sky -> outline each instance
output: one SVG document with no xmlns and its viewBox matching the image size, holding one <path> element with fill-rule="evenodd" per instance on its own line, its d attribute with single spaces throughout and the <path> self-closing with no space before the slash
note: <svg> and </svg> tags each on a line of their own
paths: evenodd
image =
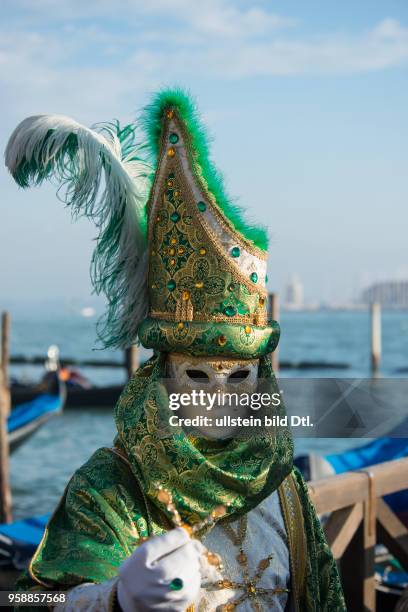
<svg viewBox="0 0 408 612">
<path fill-rule="evenodd" d="M 302 1 L 200 0 L 86 0 L 2 0 L 0 27 L 0 145 L 3 151 L 13 128 L 26 116 L 43 113 L 65 114 L 87 125 L 115 118 L 131 122 L 156 89 L 177 84 L 189 90 L 195 97 L 211 135 L 213 160 L 223 173 L 229 194 L 241 204 L 250 219 L 267 225 L 270 232 L 269 289 L 281 293 L 294 273 L 302 280 L 307 302 L 347 301 L 356 298 L 362 288 L 377 280 L 408 278 L 407 238 L 408 218 L 408 4 L 403 0 L 344 0 L 340 3 L 317 0 Z M 28 190 L 20 190 L 2 165 L 0 169 L 0 250 L 1 272 L 0 304 L 15 300 L 21 304 L 54 300 L 90 302 L 89 263 L 97 231 L 86 218 L 73 223 L 51 184 Z"/>
</svg>

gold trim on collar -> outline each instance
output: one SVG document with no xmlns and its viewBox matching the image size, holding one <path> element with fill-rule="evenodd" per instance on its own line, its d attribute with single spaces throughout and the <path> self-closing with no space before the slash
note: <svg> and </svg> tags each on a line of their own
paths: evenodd
<svg viewBox="0 0 408 612">
<path fill-rule="evenodd" d="M 301 612 L 300 606 L 305 586 L 307 549 L 306 538 L 304 530 L 304 520 L 302 506 L 297 491 L 293 475 L 289 474 L 282 483 L 278 489 L 283 515 L 288 537 L 292 591 L 294 602 L 296 612 Z"/>
</svg>

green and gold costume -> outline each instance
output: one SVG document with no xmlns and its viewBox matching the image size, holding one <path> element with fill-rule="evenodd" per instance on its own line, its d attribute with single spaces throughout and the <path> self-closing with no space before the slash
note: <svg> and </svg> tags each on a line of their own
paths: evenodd
<svg viewBox="0 0 408 612">
<path fill-rule="evenodd" d="M 73 476 L 47 528 L 45 536 L 34 557 L 27 576 L 20 580 L 19 588 L 65 589 L 84 582 L 102 582 L 115 576 L 121 563 L 132 553 L 141 537 L 160 533 L 171 526 L 167 511 L 157 503 L 152 483 L 160 481 L 173 493 L 182 517 L 192 522 L 205 515 L 219 503 L 229 503 L 229 515 L 234 516 L 248 511 L 284 482 L 281 494 L 289 507 L 284 516 L 290 544 L 291 566 L 302 566 L 304 559 L 305 569 L 297 569 L 297 585 L 293 585 L 297 598 L 297 609 L 317 612 L 345 610 L 344 603 L 336 566 L 309 498 L 302 477 L 292 466 L 292 442 L 286 430 L 276 437 L 235 441 L 214 445 L 195 440 L 169 426 L 167 431 L 160 431 L 158 413 L 165 408 L 166 395 L 160 381 L 161 371 L 160 357 L 139 369 L 122 394 L 116 409 L 118 433 L 114 448 L 101 448 Z M 264 375 L 268 374 L 274 382 L 269 359 L 264 359 Z M 300 504 L 303 522 L 300 526 L 296 504 Z"/>
<path fill-rule="evenodd" d="M 266 231 L 246 225 L 236 207 L 227 199 L 220 176 L 209 161 L 206 138 L 191 100 L 179 90 L 159 93 L 143 115 L 151 152 L 149 163 L 140 160 L 131 128 L 107 127 L 97 134 L 49 119 L 18 128 L 11 139 L 7 156 L 9 168 L 22 186 L 48 178 L 52 170 L 68 181 L 67 201 L 76 205 L 78 197 L 87 214 L 97 217 L 100 233 L 93 261 L 95 286 L 108 295 L 109 307 L 104 333 L 105 344 L 122 346 L 139 338 L 144 346 L 155 349 L 155 356 L 137 371 L 124 390 L 115 410 L 117 433 L 113 448 L 101 448 L 72 476 L 27 572 L 18 582 L 21 589 L 67 589 L 85 582 L 101 583 L 116 576 L 120 565 L 135 549 L 142 538 L 172 528 L 168 510 L 157 500 L 155 488 L 158 482 L 170 491 L 181 517 L 190 524 L 199 521 L 220 504 L 227 506 L 226 522 L 249 512 L 278 490 L 288 536 L 293 604 L 298 611 L 341 612 L 345 607 L 337 569 L 300 474 L 293 467 L 293 442 L 287 428 L 272 428 L 230 439 L 213 442 L 188 435 L 183 429 L 169 425 L 168 393 L 164 382 L 166 353 L 176 352 L 194 356 L 217 356 L 221 359 L 260 359 L 258 374 L 264 388 L 273 393 L 278 391 L 269 356 L 279 341 L 279 325 L 267 317 Z M 98 206 L 95 202 L 101 171 L 90 181 L 84 161 L 91 152 L 99 156 L 107 187 Z M 130 207 L 141 201 L 147 184 L 144 215 Z M 282 404 L 273 414 L 285 414 Z M 41 135 L 33 144 L 32 140 L 40 129 Z"/>
</svg>

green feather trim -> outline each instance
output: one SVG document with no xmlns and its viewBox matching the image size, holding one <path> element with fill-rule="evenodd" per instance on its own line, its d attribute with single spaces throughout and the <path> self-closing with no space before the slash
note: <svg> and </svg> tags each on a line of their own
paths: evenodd
<svg viewBox="0 0 408 612">
<path fill-rule="evenodd" d="M 157 93 L 150 104 L 144 110 L 141 119 L 148 137 L 148 144 L 156 161 L 159 153 L 163 119 L 165 108 L 174 107 L 184 124 L 189 135 L 196 162 L 200 167 L 204 179 L 217 204 L 236 230 L 246 239 L 250 241 L 261 250 L 266 251 L 268 247 L 268 235 L 265 227 L 249 225 L 244 219 L 241 207 L 231 202 L 226 194 L 222 176 L 211 161 L 207 133 L 201 121 L 194 101 L 186 92 L 180 89 L 166 89 Z"/>
</svg>

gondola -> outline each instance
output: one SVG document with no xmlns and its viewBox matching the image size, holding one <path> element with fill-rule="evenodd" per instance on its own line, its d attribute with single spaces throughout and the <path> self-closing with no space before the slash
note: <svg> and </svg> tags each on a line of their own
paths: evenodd
<svg viewBox="0 0 408 612">
<path fill-rule="evenodd" d="M 0 570 L 21 570 L 25 568 L 35 551 L 44 533 L 45 527 L 50 515 L 47 514 L 13 522 L 13 523 L 0 525 Z"/>
<path fill-rule="evenodd" d="M 123 389 L 123 385 L 99 386 L 93 386 L 89 388 L 82 388 L 78 386 L 72 386 L 68 384 L 66 387 L 66 398 L 65 409 L 76 408 L 108 408 L 113 409 Z M 39 386 L 29 386 L 15 385 L 11 387 L 12 405 L 16 406 L 33 400 L 39 392 Z"/>
<path fill-rule="evenodd" d="M 54 416 L 62 412 L 66 396 L 65 387 L 64 383 L 59 378 L 58 370 L 47 372 L 37 391 L 28 401 L 23 402 L 16 406 L 13 405 L 13 393 L 12 396 L 12 409 L 8 418 L 7 424 L 9 447 L 11 454 L 40 427 L 44 423 Z"/>
<path fill-rule="evenodd" d="M 54 345 L 49 347 L 45 364 L 46 373 L 38 385 L 27 387 L 16 383 L 11 385 L 11 410 L 7 420 L 7 425 L 9 448 L 11 454 L 42 425 L 51 418 L 61 413 L 64 407 L 66 396 L 66 387 L 60 376 L 59 359 L 59 348 Z"/>
<path fill-rule="evenodd" d="M 13 590 L 16 580 L 23 570 L 27 568 L 32 557 L 43 536 L 46 524 L 51 515 L 42 515 L 13 522 L 13 523 L 0 525 L 0 590 Z"/>
</svg>

